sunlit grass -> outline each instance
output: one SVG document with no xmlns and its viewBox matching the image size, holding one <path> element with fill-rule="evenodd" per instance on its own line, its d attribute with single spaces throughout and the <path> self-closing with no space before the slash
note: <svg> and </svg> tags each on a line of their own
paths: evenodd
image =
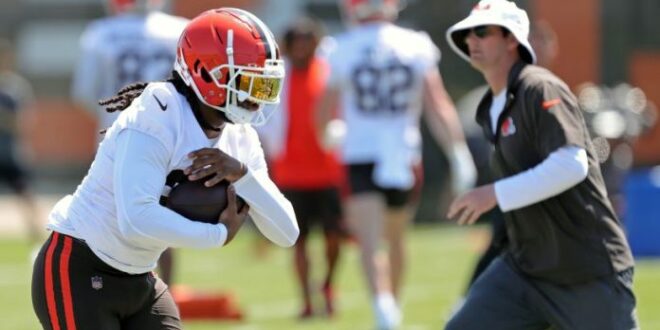
<svg viewBox="0 0 660 330">
<path fill-rule="evenodd" d="M 176 281 L 186 286 L 207 291 L 216 290 L 231 293 L 247 317 L 242 322 L 185 322 L 186 329 L 198 330 L 209 329 L 373 329 L 371 305 L 359 267 L 357 249 L 351 244 L 344 245 L 338 272 L 336 276 L 337 314 L 332 320 L 322 317 L 302 322 L 296 319 L 300 306 L 299 294 L 294 278 L 291 258 L 293 250 L 270 246 L 265 251 L 265 255 L 259 256 L 257 239 L 253 232 L 243 231 L 230 246 L 216 250 L 177 250 L 178 263 Z M 404 294 L 404 329 L 441 329 L 451 308 L 464 289 L 466 280 L 477 257 L 476 240 L 486 227 L 460 228 L 449 226 L 417 226 L 409 232 L 409 267 Z M 31 267 L 28 262 L 31 246 L 22 240 L 4 239 L 0 241 L 0 307 L 3 317 L 2 329 L 40 329 L 32 310 L 30 296 Z M 660 329 L 660 286 L 656 284 L 660 278 L 660 260 L 644 260 L 639 262 L 636 270 L 635 287 L 638 300 L 638 314 L 644 329 Z M 319 236 L 313 236 L 310 253 L 314 256 L 315 287 L 320 287 L 325 265 L 321 257 L 323 246 Z M 321 298 L 317 297 L 319 310 L 323 310 Z"/>
</svg>

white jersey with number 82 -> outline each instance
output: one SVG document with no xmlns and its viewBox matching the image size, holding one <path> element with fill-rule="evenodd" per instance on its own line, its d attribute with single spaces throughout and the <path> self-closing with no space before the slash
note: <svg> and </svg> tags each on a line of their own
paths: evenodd
<svg viewBox="0 0 660 330">
<path fill-rule="evenodd" d="M 89 25 L 81 37 L 81 52 L 73 81 L 72 94 L 74 98 L 91 109 L 99 109 L 99 128 L 104 129 L 110 127 L 118 114 L 105 112 L 105 110 L 97 107 L 98 100 L 112 96 L 121 88 L 129 84 L 140 81 L 145 82 L 163 80 L 171 73 L 176 55 L 176 48 L 179 37 L 188 22 L 186 19 L 159 12 L 152 12 L 144 15 L 135 13 L 131 13 L 100 19 Z"/>
<path fill-rule="evenodd" d="M 341 96 L 340 106 L 346 125 L 346 135 L 342 151 L 344 162 L 351 164 L 372 162 L 377 163 L 394 154 L 400 157 L 413 159 L 419 157 L 421 140 L 418 126 L 423 102 L 423 81 L 426 71 L 437 69 L 440 53 L 427 34 L 400 27 L 390 23 L 381 22 L 365 24 L 354 28 L 336 37 L 336 44 L 327 53 L 331 68 L 329 85 L 339 89 Z"/>
</svg>

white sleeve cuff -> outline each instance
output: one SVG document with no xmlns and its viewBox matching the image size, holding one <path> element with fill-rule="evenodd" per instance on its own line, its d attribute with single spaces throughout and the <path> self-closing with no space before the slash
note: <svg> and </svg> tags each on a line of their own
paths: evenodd
<svg viewBox="0 0 660 330">
<path fill-rule="evenodd" d="M 217 246 L 223 246 L 226 242 L 228 235 L 228 231 L 225 225 L 221 223 L 220 223 L 215 226 L 218 228 L 217 233 L 218 233 Z"/>
<path fill-rule="evenodd" d="M 477 177 L 477 173 L 473 158 L 466 143 L 462 142 L 452 144 L 451 151 L 447 154 L 452 172 L 452 185 L 455 192 L 463 192 L 474 187 Z"/>
</svg>

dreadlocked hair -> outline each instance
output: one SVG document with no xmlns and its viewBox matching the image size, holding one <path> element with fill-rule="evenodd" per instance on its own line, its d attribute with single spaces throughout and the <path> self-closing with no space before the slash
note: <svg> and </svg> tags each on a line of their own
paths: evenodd
<svg viewBox="0 0 660 330">
<path fill-rule="evenodd" d="M 99 101 L 98 104 L 105 107 L 105 110 L 110 113 L 118 111 L 122 111 L 129 107 L 134 100 L 141 95 L 149 83 L 147 82 L 138 82 L 126 86 L 119 90 L 115 96 L 105 99 Z M 203 128 L 207 128 L 213 130 L 218 130 L 210 126 L 206 122 L 201 116 L 200 111 L 200 105 L 194 91 L 189 87 L 185 83 L 176 71 L 172 71 L 170 77 L 164 81 L 172 84 L 178 92 L 186 98 L 197 120 Z M 227 122 L 231 122 L 222 111 L 222 118 Z M 107 130 L 105 129 L 99 132 L 103 135 Z"/>
<path fill-rule="evenodd" d="M 100 100 L 98 104 L 105 107 L 105 110 L 110 113 L 118 111 L 122 111 L 128 107 L 132 102 L 136 98 L 140 96 L 148 84 L 147 82 L 139 82 L 130 84 L 120 89 L 115 96 L 105 99 Z"/>
<path fill-rule="evenodd" d="M 118 111 L 122 111 L 129 107 L 133 100 L 140 96 L 149 83 L 147 82 L 137 82 L 125 86 L 118 91 L 117 94 L 109 98 L 98 101 L 98 105 L 103 106 L 107 112 L 112 113 Z M 171 76 L 165 81 L 174 82 L 176 76 L 173 71 Z M 100 130 L 99 134 L 106 134 L 107 128 Z"/>
<path fill-rule="evenodd" d="M 125 86 L 118 91 L 117 94 L 109 98 L 100 100 L 98 104 L 105 107 L 105 110 L 110 113 L 125 110 L 133 101 L 135 99 L 141 95 L 149 83 L 147 82 L 137 82 Z M 187 87 L 176 71 L 172 71 L 169 77 L 165 81 L 173 84 L 178 92 L 185 96 L 191 105 L 192 106 L 196 106 L 196 96 L 192 90 Z"/>
</svg>

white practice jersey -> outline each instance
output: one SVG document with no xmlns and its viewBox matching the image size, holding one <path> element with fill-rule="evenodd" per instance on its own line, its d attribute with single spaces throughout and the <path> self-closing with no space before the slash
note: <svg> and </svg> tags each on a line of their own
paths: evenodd
<svg viewBox="0 0 660 330">
<path fill-rule="evenodd" d="M 140 81 L 153 81 L 164 80 L 171 73 L 176 55 L 177 42 L 188 21 L 187 19 L 170 15 L 160 12 L 153 12 L 146 14 L 131 13 L 100 19 L 91 23 L 82 35 L 80 43 L 81 51 L 78 63 L 75 70 L 72 91 L 72 96 L 87 107 L 98 111 L 99 128 L 104 129 L 110 127 L 118 114 L 107 112 L 96 103 L 100 100 L 112 96 L 121 88 L 128 84 Z"/>
<path fill-rule="evenodd" d="M 387 164 L 382 171 L 403 173 L 409 170 L 410 163 L 419 160 L 421 140 L 419 123 L 423 102 L 423 79 L 428 70 L 435 70 L 441 54 L 427 34 L 400 27 L 390 23 L 379 22 L 360 25 L 336 37 L 336 43 L 328 52 L 328 57 L 331 67 L 330 85 L 340 89 L 341 97 L 340 107 L 347 126 L 342 152 L 344 162 L 349 164 L 366 163 Z M 412 181 L 409 177 L 401 182 L 385 185 L 402 187 L 411 185 Z"/>
<path fill-rule="evenodd" d="M 53 230 L 85 240 L 98 257 L 115 268 L 130 273 L 143 273 L 153 269 L 161 253 L 168 247 L 212 247 L 222 245 L 226 237 L 226 230 L 223 225 L 216 225 L 189 220 L 160 205 L 159 198 L 165 190 L 166 176 L 174 170 L 182 170 L 192 165 L 187 153 L 205 147 L 216 147 L 247 165 L 249 173 L 234 183 L 237 194 L 250 205 L 250 217 L 265 236 L 278 245 L 289 246 L 294 245 L 299 232 L 293 208 L 269 178 L 262 148 L 255 130 L 249 125 L 226 124 L 219 139 L 209 140 L 199 125 L 185 97 L 178 93 L 172 84 L 164 82 L 150 83 L 140 97 L 121 113 L 102 141 L 90 170 L 74 194 L 61 199 L 50 214 L 48 227 Z M 148 148 L 136 149 L 135 145 L 145 140 L 152 141 Z M 134 138 L 127 143 L 126 138 Z M 132 148 L 132 153 L 124 152 Z"/>
</svg>

